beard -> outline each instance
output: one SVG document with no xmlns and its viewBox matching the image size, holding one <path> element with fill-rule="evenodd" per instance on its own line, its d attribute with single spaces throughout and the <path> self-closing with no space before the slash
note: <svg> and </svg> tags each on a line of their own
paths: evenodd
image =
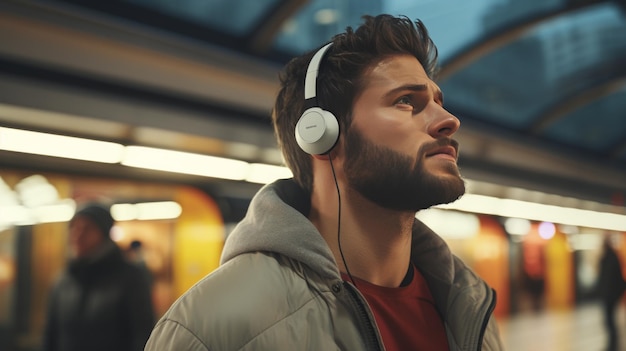
<svg viewBox="0 0 626 351">
<path fill-rule="evenodd" d="M 357 130 L 353 129 L 346 133 L 345 146 L 346 159 L 344 169 L 349 186 L 371 201 L 384 208 L 396 210 L 417 212 L 435 205 L 453 202 L 465 193 L 465 185 L 456 165 L 450 162 L 447 170 L 450 176 L 437 176 L 428 172 L 424 165 L 425 156 L 428 151 L 446 145 L 458 146 L 458 142 L 446 138 L 422 145 L 418 151 L 415 159 L 397 152 L 389 148 L 377 145 L 367 140 Z"/>
</svg>

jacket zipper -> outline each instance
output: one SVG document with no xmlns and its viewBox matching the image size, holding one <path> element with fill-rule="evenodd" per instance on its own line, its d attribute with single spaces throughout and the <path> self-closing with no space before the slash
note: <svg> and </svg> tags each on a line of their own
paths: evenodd
<svg viewBox="0 0 626 351">
<path fill-rule="evenodd" d="M 492 293 L 492 296 L 490 304 L 487 310 L 487 312 L 483 319 L 479 336 L 478 343 L 477 351 L 481 351 L 482 349 L 484 335 L 486 331 L 489 321 L 493 312 L 495 308 L 497 297 L 495 290 L 491 289 Z"/>
<path fill-rule="evenodd" d="M 345 288 L 349 291 L 352 296 L 357 308 L 358 316 L 361 320 L 366 321 L 365 325 L 366 331 L 365 335 L 364 335 L 366 346 L 371 347 L 372 350 L 377 350 L 384 351 L 384 347 L 380 336 L 378 331 L 375 327 L 368 313 L 368 308 L 365 303 L 358 290 L 348 282 L 343 282 Z"/>
</svg>

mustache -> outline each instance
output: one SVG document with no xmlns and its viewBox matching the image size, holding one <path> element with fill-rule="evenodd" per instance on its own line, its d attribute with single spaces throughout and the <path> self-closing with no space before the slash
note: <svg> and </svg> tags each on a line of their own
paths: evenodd
<svg viewBox="0 0 626 351">
<path fill-rule="evenodd" d="M 443 137 L 431 142 L 426 143 L 422 145 L 418 151 L 418 155 L 420 159 L 429 154 L 443 147 L 449 146 L 453 147 L 458 159 L 459 151 L 459 143 L 457 140 L 447 137 Z"/>
</svg>

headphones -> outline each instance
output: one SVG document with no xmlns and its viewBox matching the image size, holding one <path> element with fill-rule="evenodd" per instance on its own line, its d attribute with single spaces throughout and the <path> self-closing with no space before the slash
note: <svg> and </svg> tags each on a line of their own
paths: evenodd
<svg viewBox="0 0 626 351">
<path fill-rule="evenodd" d="M 305 107 L 310 106 L 303 112 L 296 125 L 295 132 L 296 140 L 301 149 L 309 154 L 320 155 L 328 153 L 335 145 L 339 137 L 339 126 L 337 118 L 330 112 L 317 106 L 316 91 L 318 73 L 321 62 L 327 50 L 332 45 L 332 41 L 318 50 L 312 58 L 308 66 L 305 78 L 305 89 L 304 93 L 305 103 Z"/>
</svg>

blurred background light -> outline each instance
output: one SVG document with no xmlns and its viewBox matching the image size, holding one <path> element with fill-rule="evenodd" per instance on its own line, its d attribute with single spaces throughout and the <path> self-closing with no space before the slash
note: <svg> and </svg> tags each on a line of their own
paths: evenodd
<svg viewBox="0 0 626 351">
<path fill-rule="evenodd" d="M 173 201 L 164 201 L 160 202 L 154 202 L 140 203 L 136 204 L 138 211 L 138 220 L 146 220 L 167 219 L 171 219 L 178 218 L 182 212 L 182 207 L 177 203 Z"/>
<path fill-rule="evenodd" d="M 477 235 L 480 227 L 480 222 L 477 216 L 473 214 L 454 211 L 447 211 L 433 208 L 433 209 L 424 210 L 417 213 L 416 217 L 430 228 L 441 236 L 447 238 L 455 239 L 468 238 Z"/>
<path fill-rule="evenodd" d="M 291 171 L 287 167 L 277 166 L 265 164 L 255 163 L 250 164 L 249 173 L 245 180 L 249 182 L 255 183 L 266 184 L 274 181 L 278 179 L 290 178 L 294 176 Z"/>
<path fill-rule="evenodd" d="M 626 231 L 626 215 L 573 208 L 556 206 L 510 199 L 505 199 L 482 195 L 474 194 L 466 194 L 458 200 L 449 204 L 436 206 L 438 208 L 447 209 L 506 217 L 510 217 L 526 219 L 534 221 L 543 221 L 575 226 L 587 227 L 619 231 Z"/>
<path fill-rule="evenodd" d="M 35 207 L 28 207 L 21 205 L 2 206 L 0 209 L 0 227 L 32 225 L 41 223 L 65 222 L 70 220 L 75 213 L 76 205 L 74 200 L 70 199 L 63 199 L 56 203 Z"/>
<path fill-rule="evenodd" d="M 150 202 L 131 204 L 127 203 L 119 204 L 115 204 L 111 206 L 111 214 L 116 221 L 145 220 L 157 220 L 178 218 L 182 212 L 182 207 L 177 202 L 171 201 L 161 201 L 157 202 Z"/>
<path fill-rule="evenodd" d="M 117 221 L 126 221 L 133 220 L 137 219 L 138 215 L 138 211 L 137 207 L 133 204 L 128 204 L 116 204 L 112 205 L 110 210 L 113 218 Z"/>
<path fill-rule="evenodd" d="M 538 230 L 540 237 L 546 240 L 550 240 L 554 236 L 556 232 L 556 228 L 554 224 L 550 222 L 541 222 L 539 225 Z"/>
<path fill-rule="evenodd" d="M 0 150 L 34 154 L 40 155 L 73 159 L 105 163 L 118 163 L 121 159 L 124 147 L 120 144 L 109 142 L 86 139 L 52 134 L 0 127 Z"/>
<path fill-rule="evenodd" d="M 57 190 L 53 185 L 49 183 L 47 179 L 41 175 L 37 174 L 30 176 L 23 179 L 15 186 L 20 203 L 28 207 L 36 207 L 55 203 L 59 198 Z"/>
<path fill-rule="evenodd" d="M 507 218 L 504 223 L 505 229 L 510 235 L 516 235 L 520 236 L 527 235 L 531 228 L 531 224 L 529 220 L 520 218 Z"/>
<path fill-rule="evenodd" d="M 127 166 L 172 172 L 235 180 L 242 180 L 248 175 L 248 163 L 243 161 L 193 153 L 138 146 L 128 146 L 123 159 L 121 163 Z"/>
<path fill-rule="evenodd" d="M 598 250 L 602 247 L 603 236 L 593 233 L 581 233 L 568 238 L 569 244 L 572 250 Z"/>
</svg>

